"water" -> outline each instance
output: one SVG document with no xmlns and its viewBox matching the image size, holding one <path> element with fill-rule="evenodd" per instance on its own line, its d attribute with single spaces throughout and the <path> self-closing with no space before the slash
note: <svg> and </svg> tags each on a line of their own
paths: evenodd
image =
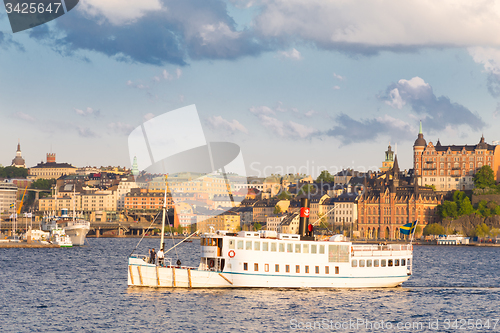
<svg viewBox="0 0 500 333">
<path fill-rule="evenodd" d="M 138 239 L 102 239 L 89 239 L 89 246 L 66 249 L 0 249 L 0 332 L 224 332 L 247 331 L 251 332 L 310 331 L 369 332 L 373 331 L 396 332 L 455 331 L 500 332 L 500 273 L 500 248 L 414 246 L 414 275 L 401 288 L 361 290 L 300 290 L 260 289 L 204 290 L 127 288 L 127 257 L 137 244 Z M 195 241 L 177 246 L 179 258 L 187 265 L 197 265 L 199 254 L 199 243 Z M 143 239 L 137 253 L 146 253 L 149 247 L 158 247 L 159 239 Z M 170 254 L 176 257 L 175 249 Z"/>
</svg>

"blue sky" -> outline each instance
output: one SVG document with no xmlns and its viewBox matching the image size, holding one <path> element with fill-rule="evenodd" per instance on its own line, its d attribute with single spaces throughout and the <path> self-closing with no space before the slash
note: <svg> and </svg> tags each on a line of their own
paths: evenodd
<svg viewBox="0 0 500 333">
<path fill-rule="evenodd" d="M 129 165 L 127 134 L 147 119 L 184 106 L 196 104 L 208 141 L 232 141 L 241 147 L 248 174 L 259 175 L 288 172 L 307 172 L 316 176 L 323 167 L 333 172 L 347 166 L 366 170 L 380 167 L 388 144 L 396 145 L 401 168 L 411 168 L 412 146 L 418 132 L 418 122 L 422 119 L 425 138 L 435 143 L 439 137 L 442 144 L 476 144 L 483 132 L 487 142 L 499 140 L 500 38 L 494 32 L 500 28 L 500 6 L 490 2 L 445 1 L 438 3 L 427 1 L 349 1 L 292 0 L 288 1 L 203 0 L 171 1 L 158 0 L 118 1 L 81 0 L 76 8 L 53 22 L 30 30 L 12 34 L 6 14 L 0 14 L 0 99 L 1 135 L 0 164 L 10 165 L 19 138 L 28 167 L 44 160 L 47 152 L 56 152 L 58 161 L 81 165 Z"/>
</svg>

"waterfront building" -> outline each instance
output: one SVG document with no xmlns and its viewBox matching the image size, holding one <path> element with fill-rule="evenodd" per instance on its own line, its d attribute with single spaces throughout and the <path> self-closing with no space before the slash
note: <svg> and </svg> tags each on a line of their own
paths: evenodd
<svg viewBox="0 0 500 333">
<path fill-rule="evenodd" d="M 267 219 L 267 216 L 273 215 L 275 207 L 278 203 L 281 200 L 274 198 L 272 199 L 265 199 L 257 201 L 253 206 L 253 214 L 254 222 L 261 223 L 266 223 Z"/>
<path fill-rule="evenodd" d="M 358 209 L 357 205 L 358 199 L 358 194 L 350 192 L 346 192 L 336 197 L 325 200 L 322 205 L 322 215 L 325 216 L 325 222 L 330 225 L 333 225 L 335 229 L 351 228 L 351 226 L 357 225 L 358 219 Z"/>
<path fill-rule="evenodd" d="M 11 208 L 11 204 L 16 203 L 16 196 L 18 188 L 15 184 L 7 180 L 0 183 L 0 214 L 7 214 L 14 213 L 15 208 Z"/>
<path fill-rule="evenodd" d="M 232 232 L 237 232 L 240 227 L 240 217 L 236 212 L 226 211 L 219 215 L 213 216 L 197 224 L 197 228 L 199 229 L 201 233 L 211 232 L 210 227 L 213 227 L 213 230 L 224 230 Z"/>
<path fill-rule="evenodd" d="M 404 224 L 418 219 L 420 227 L 424 227 L 429 223 L 434 223 L 438 222 L 437 205 L 442 203 L 443 197 L 430 188 L 419 186 L 414 178 L 410 177 L 405 177 L 404 174 L 399 172 L 399 168 L 396 155 L 392 169 L 380 175 L 371 174 L 371 178 L 365 178 L 364 187 L 364 192 L 358 198 L 358 230 L 362 238 L 379 239 L 399 239 L 401 235 L 399 233 L 399 227 Z"/>
<path fill-rule="evenodd" d="M 414 172 L 420 186 L 429 185 L 434 185 L 437 191 L 469 190 L 474 189 L 473 176 L 482 166 L 487 165 L 493 169 L 496 181 L 500 180 L 500 146 L 487 144 L 483 135 L 478 144 L 473 145 L 450 145 L 446 146 L 442 145 L 438 139 L 435 145 L 431 142 L 427 143 L 422 132 L 422 126 L 420 122 L 420 127 L 418 135 L 413 147 L 413 158 Z"/>
<path fill-rule="evenodd" d="M 267 217 L 266 228 L 266 230 L 273 231 L 277 231 L 280 225 L 283 220 L 288 214 L 284 213 L 279 213 L 281 214 L 273 214 Z"/>
<path fill-rule="evenodd" d="M 20 146 L 20 142 L 18 142 L 16 156 L 12 161 L 12 162 L 11 166 L 21 168 L 26 168 L 26 166 L 24 158 L 23 159 Z"/>
<path fill-rule="evenodd" d="M 62 176 L 76 173 L 77 168 L 67 163 L 56 163 L 56 153 L 48 153 L 47 156 L 46 163 L 42 162 L 38 163 L 35 167 L 29 168 L 28 173 L 28 178 L 33 180 L 44 179 L 57 179 Z"/>
<path fill-rule="evenodd" d="M 277 231 L 278 233 L 289 234 L 297 234 L 299 230 L 299 222 L 300 218 L 299 213 L 295 212 L 291 213 L 286 213 L 286 214 L 279 226 Z"/>
<path fill-rule="evenodd" d="M 161 210 L 163 206 L 164 197 L 164 193 L 156 192 L 151 192 L 146 189 L 136 188 L 132 188 L 129 193 L 126 193 L 124 199 L 124 209 L 128 211 L 140 210 L 155 211 Z M 168 192 L 167 197 L 167 204 L 166 202 L 167 209 L 173 208 L 173 201 L 171 196 Z"/>
<path fill-rule="evenodd" d="M 148 184 L 144 183 L 135 182 L 134 177 L 125 177 L 127 178 L 122 178 L 119 183 L 117 189 L 117 210 L 120 211 L 125 209 L 125 198 L 126 194 L 130 193 L 131 190 L 135 188 L 146 188 Z"/>
</svg>

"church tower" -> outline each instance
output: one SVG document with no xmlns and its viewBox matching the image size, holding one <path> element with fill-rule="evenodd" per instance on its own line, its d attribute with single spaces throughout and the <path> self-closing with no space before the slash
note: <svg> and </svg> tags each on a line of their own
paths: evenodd
<svg viewBox="0 0 500 333">
<path fill-rule="evenodd" d="M 11 166 L 21 168 L 26 168 L 25 161 L 22 157 L 21 149 L 20 146 L 20 142 L 18 142 L 16 156 L 12 161 L 12 162 Z"/>
<path fill-rule="evenodd" d="M 389 143 L 388 149 L 389 150 L 385 151 L 385 159 L 382 164 L 382 166 L 380 169 L 381 172 L 384 172 L 389 170 L 393 167 L 394 161 L 394 153 L 390 144 Z"/>
<path fill-rule="evenodd" d="M 418 178 L 418 181 L 419 185 L 422 185 L 421 182 L 422 171 L 423 165 L 422 159 L 423 153 L 427 145 L 426 141 L 424 138 L 422 131 L 422 124 L 420 120 L 420 124 L 419 131 L 417 139 L 416 139 L 413 147 L 414 163 L 414 173 L 415 181 L 416 183 Z"/>
</svg>

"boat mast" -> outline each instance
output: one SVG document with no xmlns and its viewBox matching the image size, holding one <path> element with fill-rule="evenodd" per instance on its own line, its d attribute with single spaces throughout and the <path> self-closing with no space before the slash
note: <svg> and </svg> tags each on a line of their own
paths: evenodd
<svg viewBox="0 0 500 333">
<path fill-rule="evenodd" d="M 164 195 L 163 210 L 162 223 L 161 234 L 161 238 L 160 249 L 162 249 L 163 251 L 164 239 L 165 224 L 166 210 L 167 195 L 168 185 L 168 175 L 165 175 L 165 188 Z"/>
</svg>

